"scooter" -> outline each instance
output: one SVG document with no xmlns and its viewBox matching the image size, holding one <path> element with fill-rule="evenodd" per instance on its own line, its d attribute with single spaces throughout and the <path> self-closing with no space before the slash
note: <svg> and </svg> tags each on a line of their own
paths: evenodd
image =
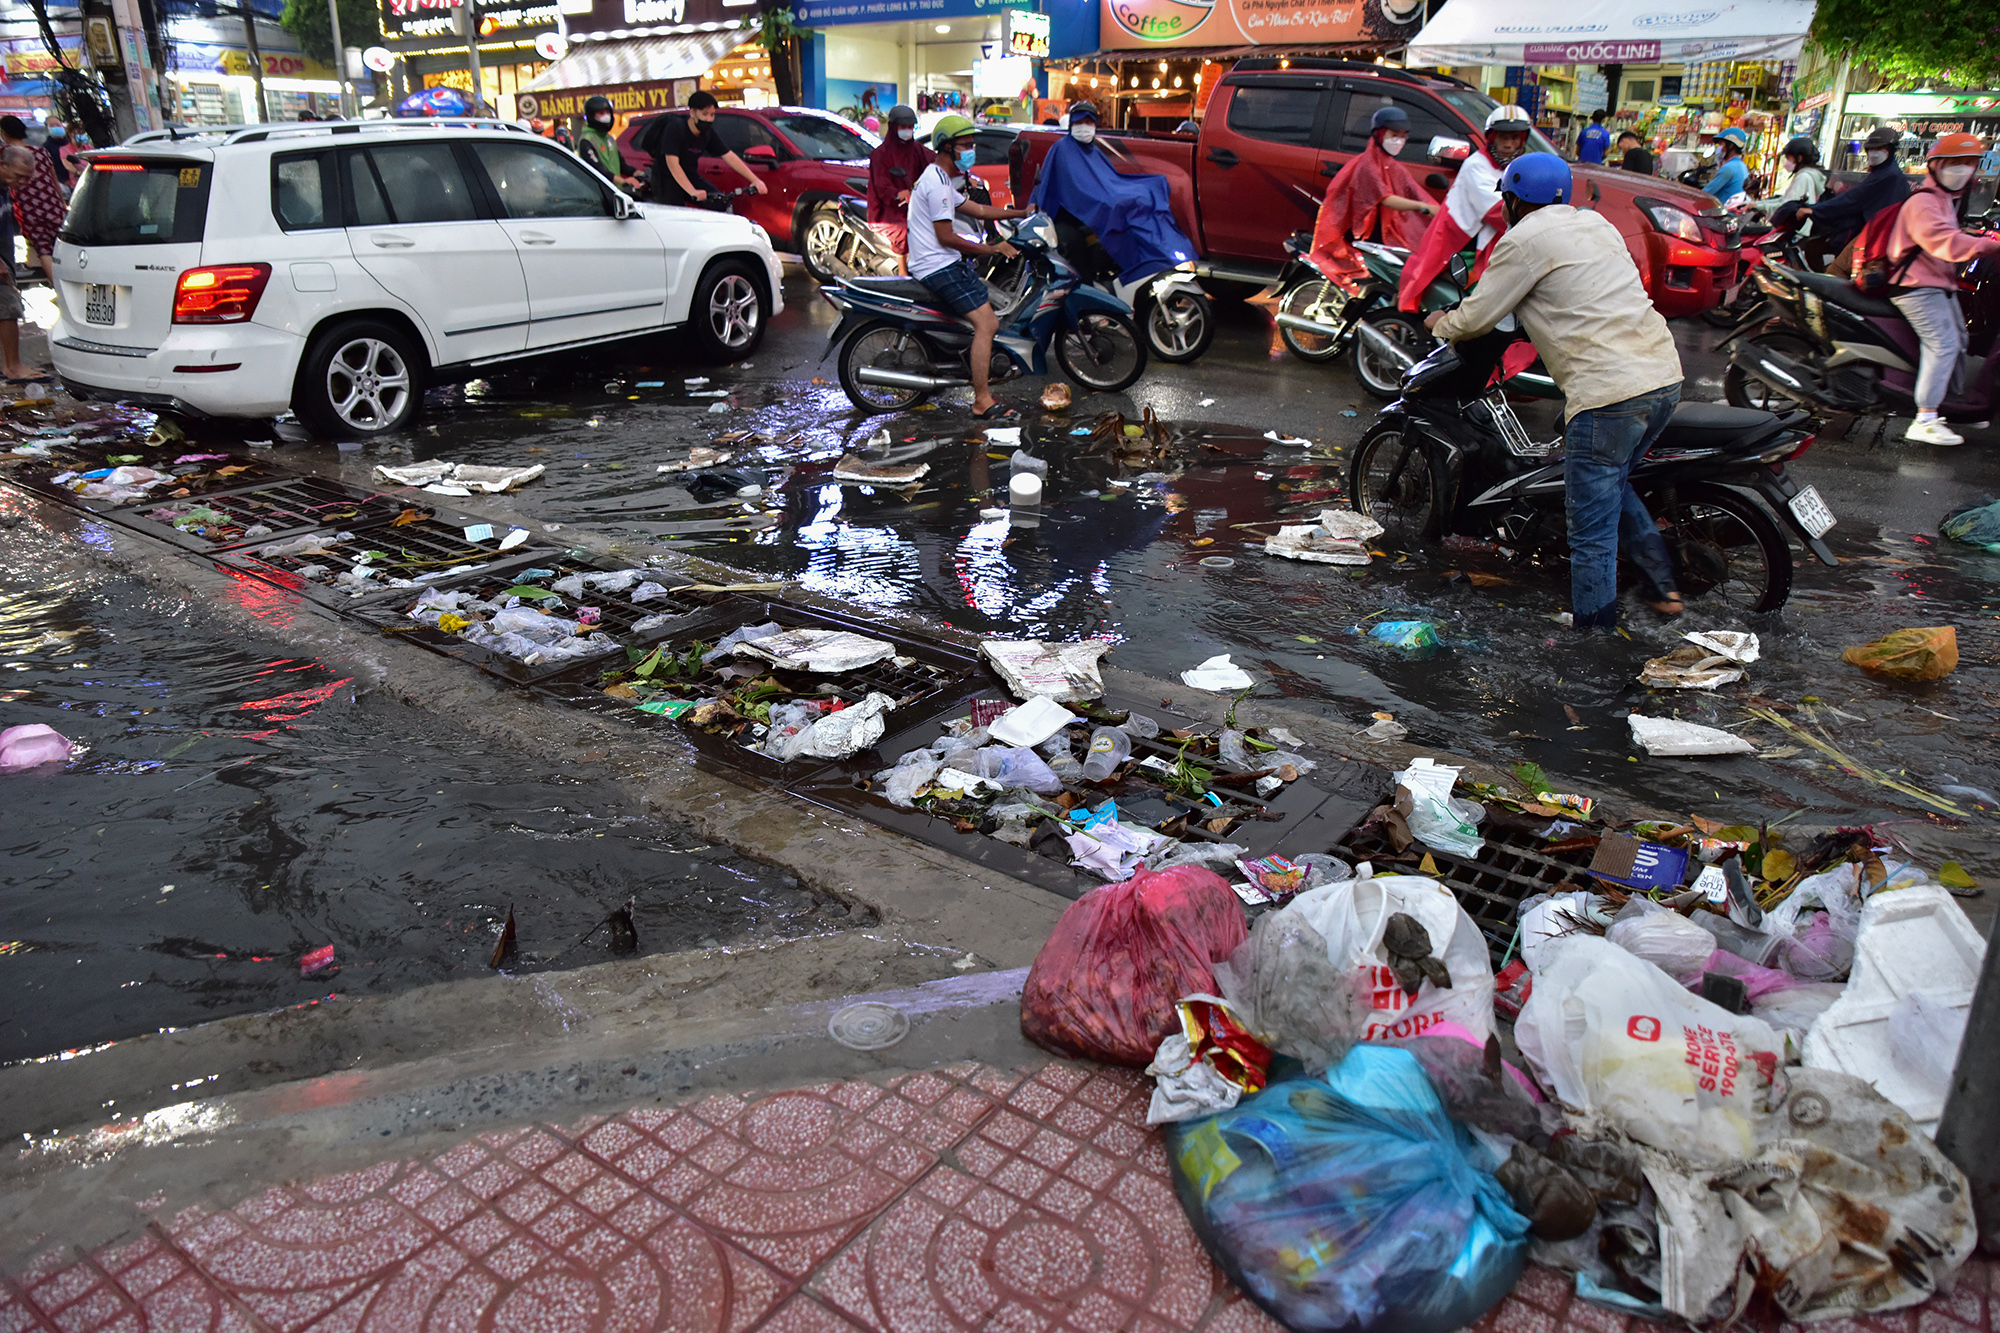
<svg viewBox="0 0 2000 1333">
<path fill-rule="evenodd" d="M 1058 240 L 1065 258 L 1087 281 L 1131 307 L 1153 358 L 1167 363 L 1182 364 L 1197 360 L 1212 343 L 1216 328 L 1212 301 L 1194 276 L 1191 263 L 1177 263 L 1163 254 L 1121 273 L 1101 244 L 1078 224 L 1072 231 L 1058 222 Z"/>
<path fill-rule="evenodd" d="M 1795 403 L 1821 413 L 1867 414 L 1911 411 L 1921 351 L 1916 333 L 1892 301 L 1862 292 L 1847 279 L 1771 263 L 1755 276 L 1767 303 L 1717 350 L 1753 327 L 1760 332 L 1733 347 L 1723 383 L 1726 400 L 1739 406 L 1760 407 Z M 2000 394 L 2000 263 L 1983 258 L 1969 264 L 1960 283 L 1969 326 L 1968 350 L 1976 369 L 1959 377 L 1957 389 L 1939 408 L 1948 422 L 1983 422 L 1992 419 Z M 1990 224 L 1982 220 L 1967 230 L 1990 230 Z"/>
<path fill-rule="evenodd" d="M 1569 557 L 1561 440 L 1533 441 L 1498 386 L 1500 340 L 1441 346 L 1404 374 L 1401 399 L 1385 408 L 1357 446 L 1350 466 L 1349 503 L 1395 533 L 1390 539 L 1436 544 L 1453 535 L 1490 541 L 1516 560 Z M 1679 591 L 1690 599 L 1714 594 L 1741 614 L 1774 612 L 1787 601 L 1794 575 L 1788 529 L 1819 562 L 1832 567 L 1836 559 L 1821 538 L 1836 522 L 1817 490 L 1789 479 L 1784 466 L 1815 442 L 1810 414 L 1795 410 L 1782 415 L 1709 403 L 1681 403 L 1663 434 L 1630 477 L 1657 523 L 1675 566 Z"/>
<path fill-rule="evenodd" d="M 1782 262 L 1794 268 L 1806 268 L 1795 222 L 1780 226 L 1767 221 L 1747 220 L 1741 226 L 1743 276 L 1721 303 L 1703 312 L 1704 321 L 1716 327 L 1734 328 L 1753 314 L 1764 298 L 1753 278 L 1763 266 L 1773 261 Z"/>
<path fill-rule="evenodd" d="M 1088 391 L 1112 393 L 1130 386 L 1145 370 L 1147 349 L 1126 303 L 1086 283 L 1057 250 L 1054 222 L 1038 212 L 1003 230 L 1019 254 L 1000 274 L 1002 286 L 989 281 L 1001 327 L 994 341 L 989 369 L 991 383 L 1047 373 L 1050 350 L 1063 375 Z M 859 409 L 876 412 L 905 410 L 937 391 L 969 386 L 970 325 L 936 305 L 931 291 L 915 278 L 841 278 L 820 294 L 841 313 L 822 358 L 839 348 L 838 376 L 843 390 Z"/>
</svg>

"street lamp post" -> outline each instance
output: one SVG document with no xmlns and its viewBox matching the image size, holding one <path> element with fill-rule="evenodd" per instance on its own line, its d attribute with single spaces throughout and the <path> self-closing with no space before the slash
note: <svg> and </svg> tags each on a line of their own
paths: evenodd
<svg viewBox="0 0 2000 1333">
<path fill-rule="evenodd" d="M 336 0 L 327 0 L 339 93 L 339 108 L 342 119 L 351 118 L 355 113 L 350 101 L 348 75 L 345 50 Z"/>
</svg>

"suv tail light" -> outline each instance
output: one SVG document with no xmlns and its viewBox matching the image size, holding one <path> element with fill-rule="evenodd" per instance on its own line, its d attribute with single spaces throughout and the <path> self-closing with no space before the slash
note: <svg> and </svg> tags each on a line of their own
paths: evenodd
<svg viewBox="0 0 2000 1333">
<path fill-rule="evenodd" d="M 179 278 L 174 301 L 172 322 L 176 324 L 197 324 L 243 322 L 253 316 L 271 273 L 271 264 L 254 264 L 199 267 L 185 271 Z"/>
</svg>

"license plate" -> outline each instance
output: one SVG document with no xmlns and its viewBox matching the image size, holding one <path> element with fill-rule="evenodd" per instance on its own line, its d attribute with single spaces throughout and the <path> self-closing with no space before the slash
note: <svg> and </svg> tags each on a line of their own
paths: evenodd
<svg viewBox="0 0 2000 1333">
<path fill-rule="evenodd" d="M 88 323 L 108 326 L 115 323 L 116 313 L 115 288 L 107 284 L 90 284 L 85 286 L 85 318 Z"/>
<path fill-rule="evenodd" d="M 1816 487 L 1809 485 L 1788 500 L 1788 505 L 1793 515 L 1808 534 L 1816 539 L 1835 526 L 1836 519 L 1821 497 Z"/>
</svg>

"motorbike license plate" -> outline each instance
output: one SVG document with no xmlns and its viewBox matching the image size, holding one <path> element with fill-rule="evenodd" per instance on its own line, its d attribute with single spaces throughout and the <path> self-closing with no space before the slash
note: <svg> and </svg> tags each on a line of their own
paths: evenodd
<svg viewBox="0 0 2000 1333">
<path fill-rule="evenodd" d="M 1788 505 L 1793 515 L 1809 535 L 1816 538 L 1821 536 L 1835 525 L 1836 519 L 1814 486 L 1809 485 L 1788 500 Z"/>
<path fill-rule="evenodd" d="M 108 326 L 114 324 L 116 307 L 114 286 L 106 284 L 88 284 L 85 288 L 85 318 L 88 323 Z"/>
</svg>

